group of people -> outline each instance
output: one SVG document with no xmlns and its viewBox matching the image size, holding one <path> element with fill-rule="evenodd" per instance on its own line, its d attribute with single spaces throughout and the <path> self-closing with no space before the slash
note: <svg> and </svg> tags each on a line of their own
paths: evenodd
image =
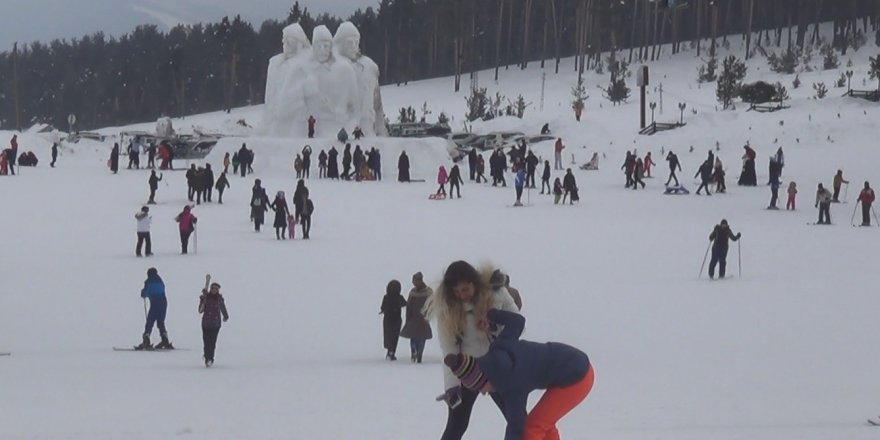
<svg viewBox="0 0 880 440">
<path fill-rule="evenodd" d="M 302 239 L 309 239 L 314 209 L 314 204 L 309 195 L 309 191 L 303 179 L 299 179 L 293 196 L 294 213 L 290 212 L 284 191 L 277 191 L 274 201 L 270 200 L 260 178 L 255 180 L 250 201 L 251 213 L 251 220 L 254 224 L 255 231 L 259 232 L 265 221 L 265 214 L 271 208 L 275 214 L 273 223 L 276 233 L 276 240 L 285 240 L 289 238 L 294 239 L 295 225 L 300 224 L 302 228 Z"/>
<path fill-rule="evenodd" d="M 148 206 L 142 206 L 140 210 L 134 214 L 136 222 L 137 239 L 135 253 L 137 257 L 147 256 L 148 257 L 153 255 L 152 248 L 151 232 L 152 226 L 152 217 Z M 197 217 L 193 214 L 191 205 L 185 205 L 180 213 L 173 218 L 178 224 L 178 231 L 180 236 L 181 250 L 181 254 L 188 254 L 190 236 L 195 232 L 195 228 L 198 221 Z"/>
<path fill-rule="evenodd" d="M 147 276 L 140 294 L 145 301 L 149 299 L 150 307 L 145 317 L 146 321 L 141 343 L 135 346 L 134 350 L 173 350 L 174 346 L 169 339 L 165 323 L 168 305 L 165 284 L 155 267 L 147 269 Z M 217 340 L 222 323 L 228 321 L 229 317 L 224 298 L 220 292 L 221 284 L 211 281 L 210 275 L 207 275 L 205 285 L 199 297 L 198 312 L 202 315 L 201 324 L 203 339 L 203 356 L 206 367 L 212 367 L 214 360 Z M 160 341 L 154 346 L 151 341 L 151 333 L 154 325 L 158 328 L 160 335 Z"/>
<path fill-rule="evenodd" d="M 435 292 L 426 286 L 421 273 L 413 274 L 413 288 L 405 300 L 401 294 L 401 283 L 396 280 L 389 281 L 381 307 L 386 359 L 395 361 L 398 336 L 410 338 L 412 363 L 421 363 L 425 340 L 433 336 L 429 320 L 434 319 L 442 351 L 444 392 L 435 399 L 447 404 L 447 421 L 441 440 L 461 440 L 468 428 L 473 407 L 479 394 L 488 394 L 505 417 L 507 424 L 505 438 L 539 440 L 559 438 L 557 422 L 584 400 L 592 388 L 596 375 L 587 355 L 579 349 L 558 342 L 538 343 L 520 339 L 526 319 L 521 315 L 522 300 L 519 294 L 509 287 L 509 277 L 499 270 L 490 268 L 480 271 L 465 261 L 455 261 L 448 266 L 443 275 L 443 279 Z M 531 410 L 527 410 L 528 395 L 534 390 L 546 390 L 540 400 Z M 405 306 L 406 320 L 405 325 L 400 315 Z"/>
</svg>

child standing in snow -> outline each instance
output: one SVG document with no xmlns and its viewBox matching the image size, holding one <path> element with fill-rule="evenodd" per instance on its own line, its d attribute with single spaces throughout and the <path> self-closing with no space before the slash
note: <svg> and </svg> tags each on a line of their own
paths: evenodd
<svg viewBox="0 0 880 440">
<path fill-rule="evenodd" d="M 792 181 L 789 185 L 787 190 L 788 196 L 786 207 L 786 210 L 795 210 L 795 201 L 797 193 L 797 189 L 796 182 Z"/>
<path fill-rule="evenodd" d="M 443 165 L 441 165 L 438 170 L 437 181 L 439 185 L 436 195 L 441 195 L 439 194 L 446 195 L 445 185 L 448 179 L 447 171 Z"/>
<path fill-rule="evenodd" d="M 214 361 L 214 355 L 218 336 L 222 323 L 227 321 L 229 318 L 224 299 L 220 292 L 221 286 L 215 282 L 210 284 L 210 289 L 203 289 L 199 299 L 198 312 L 203 315 L 201 321 L 204 349 L 204 358 L 206 367 L 212 366 Z M 210 275 L 208 275 L 208 282 L 210 279 Z"/>
<path fill-rule="evenodd" d="M 288 214 L 287 216 L 287 220 L 289 235 L 289 239 L 293 240 L 295 236 L 295 229 L 297 222 L 295 216 L 292 214 Z"/>
</svg>

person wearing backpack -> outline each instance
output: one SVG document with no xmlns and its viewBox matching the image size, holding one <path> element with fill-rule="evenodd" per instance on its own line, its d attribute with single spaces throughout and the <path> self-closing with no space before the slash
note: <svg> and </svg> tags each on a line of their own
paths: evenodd
<svg viewBox="0 0 880 440">
<path fill-rule="evenodd" d="M 264 215 L 268 210 L 269 200 L 265 189 L 261 185 L 261 179 L 255 179 L 255 183 L 252 189 L 252 198 L 250 199 L 251 213 L 251 218 L 254 223 L 256 232 L 260 232 L 260 228 L 264 221 Z"/>
</svg>

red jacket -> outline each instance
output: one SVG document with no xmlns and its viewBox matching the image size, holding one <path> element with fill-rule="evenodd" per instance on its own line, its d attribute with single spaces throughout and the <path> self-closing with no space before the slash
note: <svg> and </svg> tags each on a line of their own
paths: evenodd
<svg viewBox="0 0 880 440">
<path fill-rule="evenodd" d="M 857 201 L 866 204 L 870 205 L 875 199 L 875 195 L 873 189 L 867 188 L 861 191 Z"/>
<path fill-rule="evenodd" d="M 555 152 L 558 153 L 559 153 L 565 148 L 562 142 L 561 137 L 559 140 L 558 138 L 555 144 Z"/>
</svg>

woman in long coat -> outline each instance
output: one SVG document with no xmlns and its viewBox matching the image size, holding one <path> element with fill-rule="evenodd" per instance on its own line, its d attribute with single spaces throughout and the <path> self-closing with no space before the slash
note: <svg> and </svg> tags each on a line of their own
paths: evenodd
<svg viewBox="0 0 880 440">
<path fill-rule="evenodd" d="M 384 348 L 387 350 L 386 355 L 386 359 L 393 361 L 397 359 L 396 354 L 402 323 L 402 308 L 406 306 L 406 301 L 401 294 L 401 283 L 397 280 L 391 280 L 386 287 L 386 293 L 383 299 L 380 310 L 380 314 L 383 314 L 383 336 Z"/>
<path fill-rule="evenodd" d="M 414 286 L 409 293 L 406 303 L 406 318 L 405 323 L 400 333 L 402 337 L 410 339 L 411 355 L 411 362 L 421 363 L 426 340 L 431 339 L 433 335 L 430 324 L 423 312 L 426 303 L 434 291 L 423 282 L 423 277 L 421 271 L 413 275 L 412 280 Z"/>
<path fill-rule="evenodd" d="M 276 232 L 276 239 L 281 240 L 286 238 L 287 218 L 289 214 L 289 209 L 285 199 L 285 195 L 283 191 L 278 191 L 275 200 L 271 203 L 270 207 L 274 210 L 275 214 L 273 225 Z"/>
</svg>

